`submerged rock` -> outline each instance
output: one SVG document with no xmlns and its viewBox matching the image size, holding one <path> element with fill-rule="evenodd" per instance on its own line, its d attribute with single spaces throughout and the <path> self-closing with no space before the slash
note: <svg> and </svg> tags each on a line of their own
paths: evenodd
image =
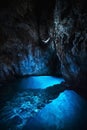
<svg viewBox="0 0 87 130">
<path fill-rule="evenodd" d="M 85 100 L 76 93 L 73 91 L 67 90 L 61 93 L 60 94 L 57 98 L 50 103 L 45 106 L 42 110 L 38 112 L 36 116 L 30 121 L 31 120 L 28 120 L 23 129 L 24 130 L 30 130 L 28 129 L 33 130 L 37 129 L 40 130 L 51 130 L 49 129 L 54 130 L 80 130 L 87 129 L 87 101 Z"/>
<path fill-rule="evenodd" d="M 37 115 L 37 113 L 49 103 L 53 101 L 54 99 L 58 97 L 60 93 L 66 89 L 67 88 L 63 85 L 54 85 L 56 86 L 52 86 L 44 89 L 26 89 L 21 90 L 17 89 L 16 92 L 12 89 L 9 95 L 9 93 L 4 95 L 2 95 L 4 103 L 2 102 L 0 102 L 1 107 L 2 105 L 0 112 L 0 128 L 4 130 L 4 129 L 21 130 L 24 126 L 26 124 L 27 120 L 31 121 L 33 118 L 33 117 Z M 9 86 L 8 90 L 9 88 L 10 90 L 10 87 L 14 88 L 13 86 Z M 8 96 L 10 95 L 10 97 L 9 98 L 5 98 Z M 11 94 L 12 92 L 12 96 Z M 0 96 L 1 98 L 1 94 Z"/>
</svg>

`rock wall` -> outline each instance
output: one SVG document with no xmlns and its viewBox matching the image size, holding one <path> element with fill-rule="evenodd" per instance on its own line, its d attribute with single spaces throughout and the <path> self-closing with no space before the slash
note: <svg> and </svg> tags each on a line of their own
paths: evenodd
<svg viewBox="0 0 87 130">
<path fill-rule="evenodd" d="M 35 0 L 12 0 L 14 1 L 8 0 L 7 2 L 3 0 L 3 3 L 0 4 L 0 81 L 5 80 L 13 79 L 20 76 L 29 75 L 49 75 L 53 74 L 56 69 L 56 68 L 55 64 L 57 60 L 55 62 L 56 56 L 54 51 L 52 48 L 51 44 L 49 44 L 51 41 L 45 45 L 44 41 L 47 40 L 48 37 L 44 37 L 44 35 L 49 34 L 45 31 L 47 27 L 45 22 L 48 16 L 46 16 L 46 18 L 43 17 L 45 8 L 40 12 L 41 7 L 40 7 L 37 5 L 39 1 Z M 42 23 L 41 21 L 43 21 L 43 25 Z"/>
<path fill-rule="evenodd" d="M 27 75 L 43 75 L 52 74 L 57 72 L 57 74 L 62 73 L 62 75 L 68 83 L 72 84 L 74 86 L 79 86 L 79 84 L 86 85 L 87 69 L 87 44 L 86 46 L 87 40 L 87 17 L 86 0 L 41 0 L 43 1 L 37 0 L 12 0 L 14 1 L 8 0 L 6 2 L 3 0 L 3 3 L 0 4 L 0 80 L 4 79 L 9 79 L 12 77 Z M 59 69 L 59 67 L 60 65 L 61 67 L 61 73 Z"/>
<path fill-rule="evenodd" d="M 56 52 L 59 59 L 61 63 L 61 72 L 63 76 L 70 84 L 75 85 L 86 86 L 87 82 L 86 80 L 87 74 L 87 16 L 86 1 L 84 0 L 83 1 L 79 0 L 57 0 L 56 3 L 54 14 L 54 35 L 53 33 L 56 48 Z"/>
</svg>

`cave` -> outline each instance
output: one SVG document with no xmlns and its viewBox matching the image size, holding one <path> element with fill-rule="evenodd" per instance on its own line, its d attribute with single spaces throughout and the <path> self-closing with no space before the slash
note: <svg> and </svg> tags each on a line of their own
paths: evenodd
<svg viewBox="0 0 87 130">
<path fill-rule="evenodd" d="M 4 0 L 0 2 L 0 130 L 87 130 L 87 15 L 86 0 Z"/>
</svg>

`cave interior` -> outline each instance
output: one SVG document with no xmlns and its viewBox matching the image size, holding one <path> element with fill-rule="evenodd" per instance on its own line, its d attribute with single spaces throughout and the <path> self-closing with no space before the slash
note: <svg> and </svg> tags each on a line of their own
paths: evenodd
<svg viewBox="0 0 87 130">
<path fill-rule="evenodd" d="M 87 15 L 86 0 L 4 0 L 0 2 L 0 130 L 87 130 Z"/>
</svg>

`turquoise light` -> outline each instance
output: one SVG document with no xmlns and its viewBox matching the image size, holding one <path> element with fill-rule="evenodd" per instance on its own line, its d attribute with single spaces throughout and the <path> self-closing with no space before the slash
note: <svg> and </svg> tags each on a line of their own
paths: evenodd
<svg viewBox="0 0 87 130">
<path fill-rule="evenodd" d="M 57 98 L 53 100 L 54 101 L 45 106 L 42 110 L 38 112 L 37 116 L 34 117 L 31 121 L 29 120 L 23 130 L 36 130 L 34 129 L 41 130 L 82 130 L 84 127 L 85 129 L 84 124 L 86 124 L 87 120 L 87 102 L 77 94 L 73 91 L 65 90 L 67 91 L 62 92 Z"/>
<path fill-rule="evenodd" d="M 26 89 L 27 87 L 27 89 L 30 88 L 36 89 L 39 88 L 43 89 L 48 87 L 51 86 L 56 85 L 54 84 L 59 84 L 64 81 L 64 79 L 51 76 L 30 76 L 32 77 L 25 78 L 20 81 L 19 84 L 21 87 Z"/>
</svg>

